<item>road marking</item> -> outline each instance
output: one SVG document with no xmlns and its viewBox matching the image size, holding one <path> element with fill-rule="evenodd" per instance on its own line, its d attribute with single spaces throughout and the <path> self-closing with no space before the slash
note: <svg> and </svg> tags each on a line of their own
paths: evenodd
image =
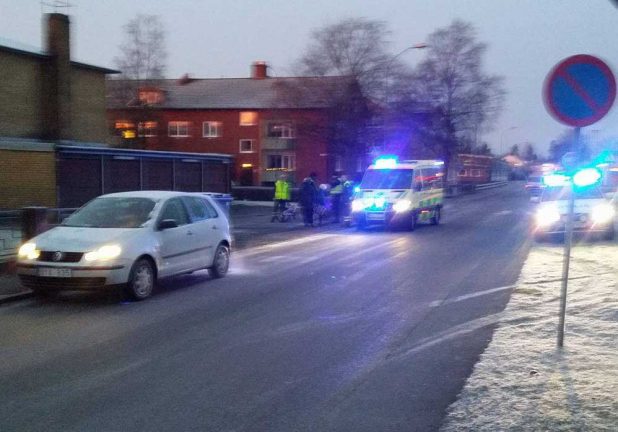
<svg viewBox="0 0 618 432">
<path fill-rule="evenodd" d="M 452 298 L 448 298 L 444 300 L 440 300 L 434 301 L 429 304 L 430 307 L 438 307 L 444 305 L 450 304 L 482 296 L 491 294 L 497 292 L 513 289 L 517 286 L 515 285 L 507 285 L 509 286 L 504 286 L 476 292 Z"/>
</svg>

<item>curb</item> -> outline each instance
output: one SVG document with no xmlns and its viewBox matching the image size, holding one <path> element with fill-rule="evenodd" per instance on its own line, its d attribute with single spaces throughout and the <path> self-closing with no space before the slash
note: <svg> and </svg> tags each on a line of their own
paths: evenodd
<svg viewBox="0 0 618 432">
<path fill-rule="evenodd" d="M 27 291 L 29 292 L 24 292 L 15 294 L 0 296 L 0 305 L 27 299 L 33 296 L 33 292 L 31 291 Z"/>
</svg>

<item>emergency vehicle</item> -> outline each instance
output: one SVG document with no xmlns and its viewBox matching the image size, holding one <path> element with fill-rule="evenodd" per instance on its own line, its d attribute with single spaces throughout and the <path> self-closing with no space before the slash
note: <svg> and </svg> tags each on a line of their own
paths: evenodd
<svg viewBox="0 0 618 432">
<path fill-rule="evenodd" d="M 355 194 L 352 203 L 352 218 L 358 229 L 363 229 L 369 226 L 402 227 L 412 231 L 419 222 L 427 222 L 436 225 L 440 222 L 444 193 L 444 162 L 437 160 L 408 160 L 399 162 L 396 158 L 379 158 L 366 171 L 360 184 L 355 190 Z"/>
</svg>

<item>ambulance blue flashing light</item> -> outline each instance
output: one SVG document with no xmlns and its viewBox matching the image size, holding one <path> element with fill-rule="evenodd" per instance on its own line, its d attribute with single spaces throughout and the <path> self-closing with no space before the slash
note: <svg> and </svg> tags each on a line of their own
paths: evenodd
<svg viewBox="0 0 618 432">
<path fill-rule="evenodd" d="M 355 186 L 354 188 L 354 192 L 357 193 L 361 191 L 361 190 L 360 186 Z"/>
<path fill-rule="evenodd" d="M 575 186 L 582 187 L 594 185 L 596 183 L 601 179 L 602 175 L 598 169 L 592 168 L 585 168 L 581 170 L 574 174 L 573 178 L 573 182 Z"/>
<path fill-rule="evenodd" d="M 377 169 L 392 169 L 396 167 L 397 163 L 397 158 L 392 156 L 384 156 L 379 158 L 374 161 L 374 167 Z"/>
</svg>

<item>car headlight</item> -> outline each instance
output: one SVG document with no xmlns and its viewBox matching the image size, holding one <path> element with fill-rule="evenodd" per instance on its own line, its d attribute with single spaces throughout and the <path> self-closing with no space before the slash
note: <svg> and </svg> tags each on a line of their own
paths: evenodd
<svg viewBox="0 0 618 432">
<path fill-rule="evenodd" d="M 393 206 L 394 211 L 398 213 L 404 212 L 409 210 L 411 208 L 412 204 L 410 200 L 397 200 Z"/>
<path fill-rule="evenodd" d="M 359 198 L 360 199 L 354 199 L 352 202 L 352 211 L 357 212 L 361 211 L 365 208 L 366 208 L 365 202 L 364 200 Z"/>
<path fill-rule="evenodd" d="M 591 218 L 594 224 L 604 224 L 609 222 L 613 219 L 615 215 L 615 211 L 613 207 L 609 204 L 599 204 L 592 209 L 591 214 Z"/>
<path fill-rule="evenodd" d="M 84 259 L 89 262 L 94 261 L 104 261 L 113 259 L 117 257 L 121 254 L 122 250 L 120 246 L 116 245 L 105 245 L 93 251 L 89 252 L 84 255 Z"/>
<path fill-rule="evenodd" d="M 40 256 L 40 251 L 36 249 L 36 244 L 32 242 L 27 242 L 20 247 L 18 251 L 18 257 L 27 259 L 31 260 L 36 259 Z"/>
<path fill-rule="evenodd" d="M 548 226 L 560 220 L 560 213 L 557 207 L 553 206 L 545 206 L 540 208 L 539 208 L 536 215 L 536 219 L 537 225 L 542 226 Z"/>
</svg>

